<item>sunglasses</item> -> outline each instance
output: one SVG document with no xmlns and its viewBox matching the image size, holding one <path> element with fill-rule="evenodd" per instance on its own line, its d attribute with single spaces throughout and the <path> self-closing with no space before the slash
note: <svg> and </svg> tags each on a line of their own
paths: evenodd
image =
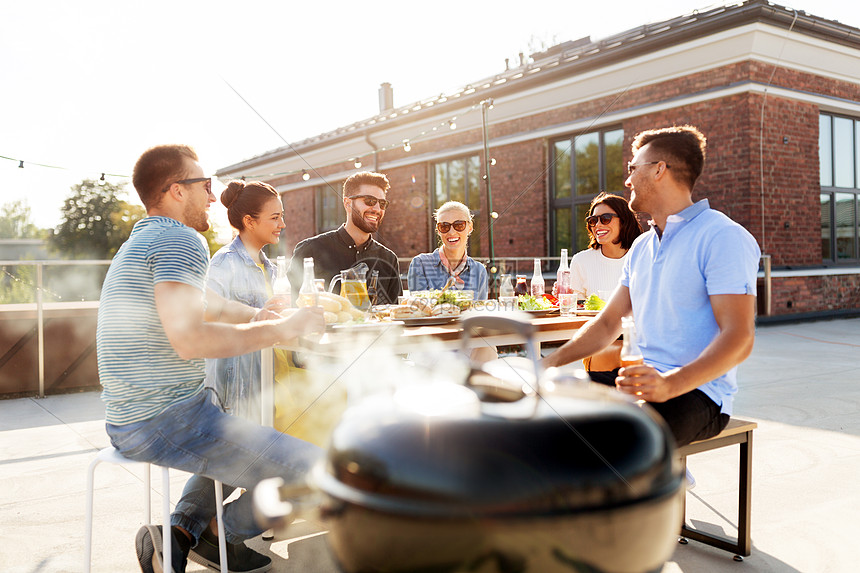
<svg viewBox="0 0 860 573">
<path fill-rule="evenodd" d="M 179 180 L 166 186 L 163 192 L 166 192 L 174 183 L 186 185 L 201 182 L 206 182 L 205 189 L 207 193 L 211 193 L 211 177 L 202 177 L 198 178 Z"/>
<path fill-rule="evenodd" d="M 443 222 L 437 223 L 437 228 L 440 233 L 444 234 L 450 231 L 452 226 L 457 232 L 462 232 L 467 228 L 468 222 L 462 220 L 458 220 L 451 223 L 447 222 Z"/>
<path fill-rule="evenodd" d="M 614 217 L 618 217 L 620 216 L 614 213 L 604 213 L 600 215 L 594 215 L 586 217 L 585 220 L 588 227 L 592 227 L 596 225 L 598 221 L 604 225 L 609 225 Z"/>
<path fill-rule="evenodd" d="M 378 204 L 382 210 L 386 210 L 390 203 L 388 200 L 382 199 L 369 195 L 355 195 L 346 198 L 349 199 L 363 199 L 365 206 L 372 207 Z"/>
<path fill-rule="evenodd" d="M 646 162 L 635 164 L 631 162 L 628 162 L 627 167 L 628 175 L 631 175 L 636 168 L 640 166 L 651 165 L 655 165 L 660 163 L 660 161 L 653 161 L 649 162 Z M 671 167 L 667 164 L 665 166 L 667 169 Z"/>
</svg>

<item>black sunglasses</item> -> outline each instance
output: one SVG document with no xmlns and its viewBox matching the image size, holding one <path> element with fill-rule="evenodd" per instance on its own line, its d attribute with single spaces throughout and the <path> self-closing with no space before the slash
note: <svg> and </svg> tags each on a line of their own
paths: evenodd
<svg viewBox="0 0 860 573">
<path fill-rule="evenodd" d="M 385 199 L 380 199 L 374 196 L 368 195 L 355 195 L 346 198 L 349 199 L 363 199 L 365 206 L 372 207 L 379 203 L 381 209 L 386 210 L 390 202 Z"/>
<path fill-rule="evenodd" d="M 585 219 L 588 227 L 592 227 L 597 224 L 598 220 L 604 225 L 609 225 L 614 217 L 619 217 L 619 215 L 612 213 L 602 213 L 604 214 L 588 216 Z"/>
<path fill-rule="evenodd" d="M 440 233 L 444 234 L 450 231 L 452 226 L 456 231 L 461 232 L 467 228 L 468 222 L 462 220 L 458 220 L 451 223 L 447 222 L 443 222 L 437 223 L 437 228 Z"/>
<path fill-rule="evenodd" d="M 201 177 L 197 178 L 179 180 L 167 185 L 162 192 L 166 192 L 174 183 L 181 184 L 191 184 L 201 182 L 206 182 L 205 188 L 207 192 L 211 192 L 211 177 Z"/>
</svg>

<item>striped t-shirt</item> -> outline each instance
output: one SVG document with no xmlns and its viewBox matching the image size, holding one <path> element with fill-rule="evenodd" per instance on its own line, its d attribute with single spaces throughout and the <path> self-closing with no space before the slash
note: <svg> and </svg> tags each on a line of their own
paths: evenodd
<svg viewBox="0 0 860 573">
<path fill-rule="evenodd" d="M 103 285 L 98 312 L 97 345 L 99 376 L 103 388 L 102 399 L 106 405 L 106 421 L 111 424 L 122 425 L 152 418 L 174 403 L 185 399 L 203 390 L 204 359 L 183 360 L 173 349 L 161 324 L 155 304 L 154 285 L 160 282 L 179 282 L 198 288 L 203 297 L 209 257 L 205 239 L 191 228 L 174 219 L 160 216 L 144 218 L 135 225 L 130 236 L 113 259 Z"/>
</svg>

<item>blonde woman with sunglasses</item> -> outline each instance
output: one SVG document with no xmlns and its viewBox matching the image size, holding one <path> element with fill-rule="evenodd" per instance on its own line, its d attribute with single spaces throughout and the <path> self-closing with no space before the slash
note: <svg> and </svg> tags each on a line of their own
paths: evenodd
<svg viewBox="0 0 860 573">
<path fill-rule="evenodd" d="M 441 246 L 431 253 L 420 254 L 412 259 L 408 272 L 408 287 L 411 291 L 437 289 L 441 289 L 453 278 L 453 288 L 461 290 L 474 290 L 474 300 L 486 300 L 488 295 L 488 275 L 485 267 L 467 255 L 468 239 L 473 230 L 472 216 L 468 207 L 460 202 L 450 201 L 440 206 L 434 214 L 436 225 L 436 232 Z"/>
</svg>

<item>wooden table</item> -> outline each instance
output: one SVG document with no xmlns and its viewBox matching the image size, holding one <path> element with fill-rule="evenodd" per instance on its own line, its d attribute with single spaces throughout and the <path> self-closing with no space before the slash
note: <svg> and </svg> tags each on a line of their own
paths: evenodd
<svg viewBox="0 0 860 573">
<path fill-rule="evenodd" d="M 405 355 L 430 343 L 441 349 L 454 350 L 462 348 L 462 325 L 457 321 L 445 325 L 410 327 L 392 323 L 385 327 L 386 323 L 379 323 L 379 328 L 362 327 L 327 330 L 322 336 L 302 337 L 289 344 L 279 345 L 278 348 L 301 352 L 307 352 L 336 357 L 343 342 L 355 341 L 357 337 L 365 337 L 370 342 L 384 335 L 392 353 Z M 533 318 L 531 322 L 537 329 L 533 341 L 539 353 L 541 343 L 550 342 L 565 342 L 592 317 L 555 317 Z M 273 421 L 273 352 L 271 347 L 261 351 L 261 393 L 263 424 L 271 426 Z M 487 345 L 502 346 L 523 344 L 522 338 L 514 334 L 495 333 L 489 335 L 472 338 L 467 342 L 469 348 Z"/>
</svg>

